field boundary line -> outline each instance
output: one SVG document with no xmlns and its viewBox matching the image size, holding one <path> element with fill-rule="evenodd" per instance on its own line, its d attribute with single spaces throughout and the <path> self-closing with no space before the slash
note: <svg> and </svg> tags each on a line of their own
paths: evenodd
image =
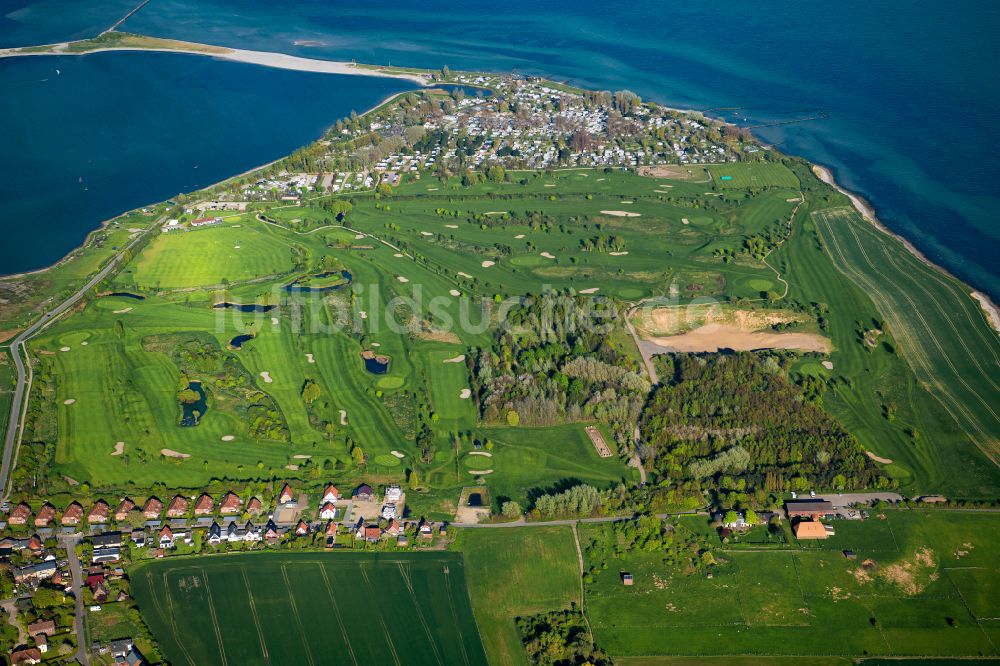
<svg viewBox="0 0 1000 666">
<path fill-rule="evenodd" d="M 282 575 L 286 588 L 291 609 L 295 618 L 298 632 L 306 654 L 307 661 L 312 666 L 316 666 L 309 646 L 300 615 L 298 611 L 294 596 L 291 591 L 291 586 L 287 572 L 287 564 L 282 563 L 281 567 Z"/>
<path fill-rule="evenodd" d="M 989 635 L 982 626 L 982 619 L 990 620 L 994 618 L 979 618 L 972 610 L 969 606 L 960 588 L 949 573 L 949 569 L 943 566 L 949 582 L 955 590 L 965 609 L 974 620 L 987 642 L 995 653 L 996 647 Z"/>
<path fill-rule="evenodd" d="M 429 643 L 439 664 L 445 666 L 436 642 L 433 637 L 416 595 L 408 572 L 400 560 L 397 565 L 415 608 L 419 620 L 424 630 Z M 366 568 L 362 565 L 362 573 L 367 586 L 371 590 L 371 585 L 367 573 Z"/>
<path fill-rule="evenodd" d="M 202 567 L 197 570 L 202 574 L 204 582 L 210 615 L 212 620 L 213 629 L 217 640 L 222 665 L 227 666 L 228 662 L 224 648 L 224 643 L 216 612 L 207 574 Z"/>
<path fill-rule="evenodd" d="M 262 627 L 256 609 L 254 597 L 244 568 L 240 566 L 241 574 L 248 597 L 248 604 L 256 629 L 265 664 L 271 664 L 269 654 L 263 634 Z"/>
<path fill-rule="evenodd" d="M 319 567 L 322 578 L 333 608 L 335 619 L 339 627 L 349 654 L 353 663 L 358 666 L 358 662 L 348 633 L 345 626 L 327 573 L 323 562 L 317 561 L 315 563 Z"/>
</svg>

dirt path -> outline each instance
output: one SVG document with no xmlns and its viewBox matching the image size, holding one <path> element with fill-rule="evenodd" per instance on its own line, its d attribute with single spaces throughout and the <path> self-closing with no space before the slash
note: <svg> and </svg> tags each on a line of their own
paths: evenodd
<svg viewBox="0 0 1000 666">
<path fill-rule="evenodd" d="M 18 633 L 18 644 L 27 644 L 28 637 L 26 632 L 17 621 L 17 614 L 16 599 L 11 598 L 0 601 L 0 606 L 7 614 L 7 623 L 16 628 Z"/>
</svg>

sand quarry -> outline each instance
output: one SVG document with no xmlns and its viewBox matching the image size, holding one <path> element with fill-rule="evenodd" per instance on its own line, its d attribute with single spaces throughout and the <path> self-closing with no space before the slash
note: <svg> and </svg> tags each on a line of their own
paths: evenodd
<svg viewBox="0 0 1000 666">
<path fill-rule="evenodd" d="M 737 351 L 750 351 L 762 349 L 782 349 L 821 352 L 825 353 L 831 351 L 831 343 L 825 338 L 816 334 L 804 333 L 773 333 L 744 330 L 736 326 L 725 324 L 706 324 L 685 333 L 670 336 L 648 337 L 648 341 L 659 347 L 678 352 L 714 352 L 726 349 Z"/>
</svg>

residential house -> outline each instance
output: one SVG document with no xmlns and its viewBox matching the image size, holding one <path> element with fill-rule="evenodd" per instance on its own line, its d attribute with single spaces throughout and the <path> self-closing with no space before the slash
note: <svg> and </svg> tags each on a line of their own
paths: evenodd
<svg viewBox="0 0 1000 666">
<path fill-rule="evenodd" d="M 295 528 L 295 536 L 303 536 L 309 533 L 309 526 L 304 520 L 299 520 Z"/>
<path fill-rule="evenodd" d="M 12 510 L 8 519 L 8 523 L 12 525 L 25 525 L 32 516 L 31 508 L 24 502 L 20 503 Z"/>
<path fill-rule="evenodd" d="M 432 525 L 428 522 L 424 520 L 421 520 L 418 526 L 418 536 L 421 538 L 429 539 L 433 537 L 433 532 Z"/>
<path fill-rule="evenodd" d="M 87 516 L 87 523 L 94 524 L 106 523 L 108 520 L 110 512 L 110 506 L 103 500 L 98 500 L 93 506 Z"/>
<path fill-rule="evenodd" d="M 369 542 L 378 542 L 382 536 L 382 530 L 376 525 L 368 525 L 361 523 L 358 527 L 355 534 L 355 538 Z"/>
<path fill-rule="evenodd" d="M 48 652 L 48 639 L 46 635 L 40 634 L 34 638 L 35 644 L 39 651 L 44 654 Z"/>
<path fill-rule="evenodd" d="M 325 544 L 327 548 L 331 548 L 335 546 L 338 527 L 336 523 L 332 520 L 328 522 L 325 531 L 325 538 L 326 536 Z"/>
<path fill-rule="evenodd" d="M 324 503 L 335 502 L 340 499 L 339 491 L 337 489 L 334 485 L 331 484 L 326 487 L 321 502 Z"/>
<path fill-rule="evenodd" d="M 825 539 L 829 536 L 825 525 L 817 520 L 802 520 L 796 524 L 793 528 L 796 538 L 800 540 L 806 540 Z"/>
<path fill-rule="evenodd" d="M 39 635 L 45 635 L 50 636 L 55 633 L 56 629 L 55 621 L 51 620 L 40 620 L 30 624 L 27 627 L 28 634 L 33 638 Z"/>
<path fill-rule="evenodd" d="M 372 489 L 368 484 L 363 484 L 356 487 L 352 493 L 352 499 L 359 501 L 371 501 L 374 494 Z"/>
<path fill-rule="evenodd" d="M 163 509 L 163 505 L 161 501 L 154 496 L 149 498 L 145 503 L 142 509 L 142 511 L 147 520 L 154 520 L 159 517 Z"/>
<path fill-rule="evenodd" d="M 131 638 L 125 638 L 110 641 L 110 655 L 115 659 L 123 658 L 133 649 L 133 642 Z"/>
<path fill-rule="evenodd" d="M 51 578 L 57 570 L 57 563 L 53 560 L 36 563 L 14 569 L 14 581 L 19 583 L 34 580 L 41 580 Z"/>
<path fill-rule="evenodd" d="M 391 485 L 387 487 L 385 495 L 385 502 L 392 503 L 401 501 L 403 494 L 402 489 L 397 485 Z"/>
<path fill-rule="evenodd" d="M 175 495 L 174 497 L 167 506 L 166 516 L 169 518 L 181 518 L 185 516 L 188 510 L 188 500 L 180 495 Z"/>
<path fill-rule="evenodd" d="M 402 533 L 402 526 L 396 519 L 390 520 L 385 529 L 385 534 L 391 537 L 396 537 Z"/>
<path fill-rule="evenodd" d="M 194 509 L 195 516 L 204 516 L 212 514 L 214 510 L 214 501 L 212 497 L 206 493 L 202 493 L 196 501 Z"/>
<path fill-rule="evenodd" d="M 238 495 L 230 491 L 224 495 L 220 503 L 220 512 L 224 515 L 234 514 L 239 512 L 242 504 L 242 502 Z"/>
<path fill-rule="evenodd" d="M 263 509 L 261 501 L 256 497 L 252 497 L 249 501 L 247 505 L 247 512 L 251 515 L 259 515 Z"/>
<path fill-rule="evenodd" d="M 119 548 L 122 544 L 122 533 L 119 531 L 112 531 L 96 535 L 92 539 L 94 550 L 98 550 L 106 548 Z"/>
<path fill-rule="evenodd" d="M 320 518 L 322 519 L 331 520 L 335 518 L 336 514 L 336 507 L 330 502 L 326 502 L 322 507 L 320 513 Z"/>
<path fill-rule="evenodd" d="M 130 512 L 135 509 L 136 505 L 131 499 L 126 497 L 120 502 L 115 511 L 114 518 L 117 521 L 121 521 L 126 520 Z"/>
<path fill-rule="evenodd" d="M 175 547 L 174 536 L 172 531 L 169 526 L 163 526 L 159 533 L 158 546 L 162 549 L 171 549 Z"/>
<path fill-rule="evenodd" d="M 222 528 L 217 522 L 213 522 L 209 528 L 206 540 L 208 544 L 215 545 L 219 545 L 222 540 Z M 228 535 L 226 540 L 229 540 Z M 229 526 L 232 527 L 233 523 Z"/>
<path fill-rule="evenodd" d="M 243 529 L 244 530 L 243 539 L 246 542 L 259 542 L 262 538 L 262 534 L 260 528 L 248 520 Z"/>
<path fill-rule="evenodd" d="M 800 518 L 818 520 L 824 517 L 835 514 L 835 510 L 831 502 L 821 499 L 811 500 L 789 500 L 785 502 L 786 513 L 789 519 Z"/>
<path fill-rule="evenodd" d="M 33 647 L 16 650 L 11 653 L 10 660 L 10 664 L 13 666 L 40 664 L 42 660 L 42 654 L 39 648 Z"/>
<path fill-rule="evenodd" d="M 292 490 L 290 486 L 286 483 L 279 494 L 278 503 L 283 505 L 288 504 L 294 503 L 294 495 Z"/>
<path fill-rule="evenodd" d="M 82 506 L 77 501 L 72 501 L 65 510 L 61 519 L 62 525 L 77 525 L 83 519 L 84 511 Z"/>
<path fill-rule="evenodd" d="M 38 527 L 46 527 L 55 519 L 56 511 L 52 505 L 46 502 L 39 510 L 35 517 L 34 524 Z"/>
<path fill-rule="evenodd" d="M 27 539 L 25 547 L 34 554 L 37 555 L 41 553 L 43 549 L 43 542 L 39 535 L 33 534 Z"/>
<path fill-rule="evenodd" d="M 397 547 L 404 547 L 408 546 L 409 542 L 408 536 L 404 533 L 401 533 L 397 538 Z"/>
<path fill-rule="evenodd" d="M 389 519 L 394 519 L 397 515 L 397 506 L 393 503 L 387 503 L 382 506 L 381 513 L 382 518 Z"/>
<path fill-rule="evenodd" d="M 94 551 L 92 560 L 94 563 L 113 562 L 119 561 L 120 557 L 120 547 L 108 547 Z"/>
<path fill-rule="evenodd" d="M 278 532 L 277 527 L 272 520 L 268 520 L 264 530 L 264 538 L 268 543 L 272 544 L 276 543 L 280 536 Z"/>
<path fill-rule="evenodd" d="M 136 546 L 140 548 L 145 547 L 146 543 L 146 534 L 144 530 L 140 529 L 136 529 L 132 531 L 131 536 L 132 541 Z"/>
</svg>

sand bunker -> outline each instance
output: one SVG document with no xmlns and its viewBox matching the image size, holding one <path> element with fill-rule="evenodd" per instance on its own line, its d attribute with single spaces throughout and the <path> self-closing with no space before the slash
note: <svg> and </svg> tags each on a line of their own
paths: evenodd
<svg viewBox="0 0 1000 666">
<path fill-rule="evenodd" d="M 783 333 L 749 332 L 735 326 L 723 324 L 708 324 L 679 335 L 649 338 L 649 342 L 672 351 L 681 352 L 714 352 L 724 349 L 739 351 L 751 351 L 761 349 L 791 349 L 804 351 L 829 352 L 831 348 L 830 342 L 821 336 L 807 333 Z"/>
<path fill-rule="evenodd" d="M 311 459 L 312 455 L 302 454 L 295 454 L 297 455 L 293 455 L 293 459 L 306 460 Z"/>
<path fill-rule="evenodd" d="M 554 184 L 545 184 L 544 187 L 556 187 L 556 185 Z"/>
<path fill-rule="evenodd" d="M 446 224 L 445 227 L 451 229 L 457 229 L 459 228 L 458 225 L 450 224 Z"/>
<path fill-rule="evenodd" d="M 381 344 L 377 342 L 374 342 L 370 343 L 371 348 L 372 347 L 380 347 L 381 345 Z"/>
<path fill-rule="evenodd" d="M 285 466 L 285 468 L 291 471 L 296 471 L 299 469 L 299 465 L 295 464 L 289 464 Z"/>
<path fill-rule="evenodd" d="M 404 255 L 400 253 L 394 253 L 393 257 L 394 256 L 396 258 L 400 258 L 404 257 Z"/>
<path fill-rule="evenodd" d="M 635 202 L 631 200 L 623 200 L 619 202 L 621 203 L 619 204 L 632 204 Z"/>
<path fill-rule="evenodd" d="M 346 410 L 339 410 L 340 420 L 340 424 L 344 426 L 348 425 L 347 416 L 347 414 Z"/>
<path fill-rule="evenodd" d="M 401 452 L 395 450 L 391 450 L 393 451 L 390 451 L 390 454 L 397 458 L 401 459 L 405 457 L 405 454 Z"/>
<path fill-rule="evenodd" d="M 619 251 L 615 252 L 610 252 L 609 255 L 612 256 L 625 256 L 629 254 L 629 252 L 627 251 Z"/>
<path fill-rule="evenodd" d="M 75 403 L 76 401 L 77 400 L 71 398 L 69 399 L 64 400 L 63 404 L 66 405 L 71 405 Z"/>
<path fill-rule="evenodd" d="M 125 441 L 116 442 L 114 450 L 110 455 L 115 456 L 119 456 L 123 454 L 125 445 Z"/>
<path fill-rule="evenodd" d="M 823 367 L 827 369 L 828 370 L 833 370 L 834 368 L 834 364 L 830 361 L 822 361 L 821 363 Z"/>
<path fill-rule="evenodd" d="M 307 359 L 308 363 L 315 363 L 315 361 L 314 357 L 312 353 L 306 353 L 305 355 Z"/>
<path fill-rule="evenodd" d="M 174 458 L 183 459 L 189 458 L 190 454 L 183 453 L 179 452 L 166 448 L 160 450 L 161 455 Z"/>
<path fill-rule="evenodd" d="M 232 435 L 225 435 L 221 437 L 221 440 L 226 442 L 233 441 L 236 437 Z"/>
<path fill-rule="evenodd" d="M 127 308 L 116 310 L 113 311 L 114 314 L 122 314 L 127 313 L 133 310 L 132 306 Z"/>
<path fill-rule="evenodd" d="M 865 453 L 869 458 L 876 462 L 883 464 L 892 464 L 893 460 L 878 456 L 872 452 L 866 450 Z"/>
<path fill-rule="evenodd" d="M 482 268 L 488 268 L 496 264 L 495 263 L 495 262 L 490 260 L 486 260 L 481 263 Z"/>
<path fill-rule="evenodd" d="M 86 346 L 90 343 L 87 341 L 83 341 L 79 344 L 81 344 L 81 346 Z"/>
<path fill-rule="evenodd" d="M 519 234 L 514 237 L 516 239 L 521 239 L 525 238 L 525 234 Z"/>
<path fill-rule="evenodd" d="M 457 275 L 464 278 L 468 279 L 472 279 L 474 277 L 473 276 L 463 272 L 458 272 Z"/>
<path fill-rule="evenodd" d="M 579 293 L 582 294 L 591 294 L 595 293 L 599 291 L 599 288 L 595 287 L 591 288 L 589 288 L 580 290 Z"/>
<path fill-rule="evenodd" d="M 439 188 L 433 187 L 435 188 L 427 188 L 428 193 L 429 192 L 434 191 L 438 191 Z"/>
<path fill-rule="evenodd" d="M 638 213 L 618 210 L 601 210 L 600 212 L 605 215 L 613 216 L 618 217 L 638 217 L 642 215 Z"/>
<path fill-rule="evenodd" d="M 358 312 L 360 318 L 364 320 L 365 319 L 368 317 L 367 312 L 362 310 Z"/>
<path fill-rule="evenodd" d="M 464 362 L 466 358 L 464 354 L 449 358 L 442 361 L 444 363 L 459 363 Z"/>
<path fill-rule="evenodd" d="M 459 397 L 461 398 L 459 399 L 466 399 L 470 398 L 471 394 L 471 390 L 468 388 L 463 388 L 460 393 Z"/>
<path fill-rule="evenodd" d="M 476 455 L 481 456 L 492 457 L 493 454 L 489 452 L 479 451 L 473 451 L 468 453 L 470 454 L 468 455 Z"/>
<path fill-rule="evenodd" d="M 420 231 L 421 235 L 426 236 L 433 236 L 433 233 L 424 231 Z"/>
<path fill-rule="evenodd" d="M 449 292 L 450 296 L 457 297 L 461 295 L 460 291 L 455 289 L 451 289 Z"/>
<path fill-rule="evenodd" d="M 269 373 L 269 371 L 262 371 L 260 374 L 265 383 L 272 383 L 273 381 Z"/>
<path fill-rule="evenodd" d="M 64 346 L 60 348 L 61 353 L 62 352 L 68 352 L 72 349 L 71 348 L 67 346 Z"/>
<path fill-rule="evenodd" d="M 278 325 L 279 323 L 279 321 L 277 317 L 272 317 L 271 320 L 272 325 Z"/>
<path fill-rule="evenodd" d="M 397 280 L 401 283 L 408 283 L 409 279 L 403 276 L 397 276 Z"/>
<path fill-rule="evenodd" d="M 366 235 L 359 233 L 355 235 L 355 239 L 358 240 L 364 239 Z"/>
<path fill-rule="evenodd" d="M 543 252 L 539 255 L 545 258 L 551 259 L 555 259 L 556 257 L 550 253 L 548 252 Z"/>
<path fill-rule="evenodd" d="M 477 476 L 487 475 L 493 473 L 492 468 L 487 470 L 469 470 L 470 474 Z"/>
<path fill-rule="evenodd" d="M 688 218 L 682 218 L 682 224 L 686 225 L 690 224 L 690 222 Z"/>
</svg>

